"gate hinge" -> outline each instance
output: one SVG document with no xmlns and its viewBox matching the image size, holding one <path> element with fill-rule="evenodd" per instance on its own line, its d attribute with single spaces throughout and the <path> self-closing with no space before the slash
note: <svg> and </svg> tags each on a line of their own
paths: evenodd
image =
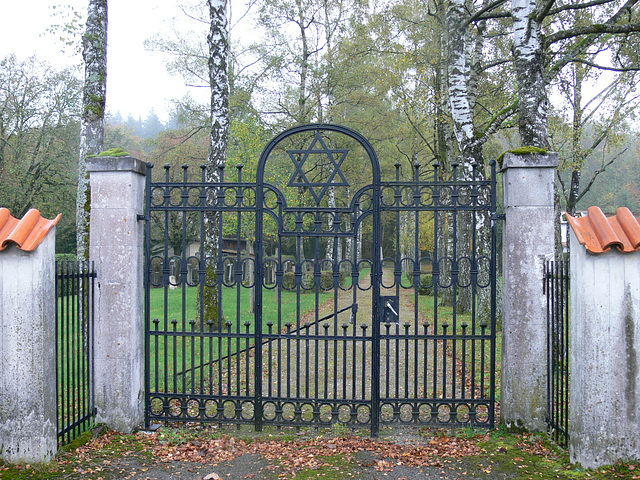
<svg viewBox="0 0 640 480">
<path fill-rule="evenodd" d="M 491 220 L 495 221 L 498 220 L 505 220 L 506 218 L 506 214 L 503 213 L 501 214 L 496 213 L 491 216 Z"/>
<path fill-rule="evenodd" d="M 137 221 L 142 221 L 147 220 L 147 218 L 145 214 L 137 214 Z"/>
</svg>

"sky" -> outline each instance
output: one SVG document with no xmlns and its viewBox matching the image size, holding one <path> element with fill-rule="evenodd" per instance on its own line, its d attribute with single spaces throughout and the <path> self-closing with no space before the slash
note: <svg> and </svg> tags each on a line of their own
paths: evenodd
<svg viewBox="0 0 640 480">
<path fill-rule="evenodd" d="M 182 78 L 170 75 L 165 68 L 165 58 L 163 54 L 145 50 L 144 41 L 156 34 L 170 29 L 174 18 L 185 18 L 174 0 L 109 0 L 109 25 L 107 59 L 108 63 L 107 86 L 107 111 L 112 114 L 119 112 L 125 119 L 129 115 L 145 118 L 152 109 L 163 120 L 168 120 L 171 99 L 183 97 L 187 92 L 194 98 L 205 101 L 208 95 L 207 89 L 186 87 Z M 60 44 L 54 36 L 45 33 L 47 28 L 56 21 L 52 15 L 52 5 L 69 5 L 86 17 L 87 0 L 29 0 L 24 2 L 14 1 L 3 3 L 0 19 L 0 59 L 12 53 L 22 60 L 33 54 L 49 62 L 53 67 L 60 68 L 81 62 L 81 57 L 62 53 Z"/>
</svg>

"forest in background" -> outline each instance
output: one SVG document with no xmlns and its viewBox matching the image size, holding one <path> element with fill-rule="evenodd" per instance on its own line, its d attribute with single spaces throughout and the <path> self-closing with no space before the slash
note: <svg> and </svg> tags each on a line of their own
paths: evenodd
<svg viewBox="0 0 640 480">
<path fill-rule="evenodd" d="M 356 129 L 373 143 L 388 175 L 401 163 L 403 175 L 410 175 L 413 163 L 448 165 L 464 152 L 455 136 L 456 110 L 444 97 L 455 71 L 449 63 L 456 47 L 451 37 L 454 30 L 444 19 L 455 3 L 410 1 L 370 4 L 348 0 L 280 2 L 261 0 L 253 5 L 260 41 L 250 45 L 237 41 L 233 31 L 229 67 L 231 126 L 226 164 L 246 164 L 250 173 L 268 139 L 291 125 L 310 122 L 339 123 Z M 575 193 L 578 210 L 596 204 L 612 214 L 619 205 L 640 213 L 637 112 L 638 35 L 619 36 L 608 35 L 590 43 L 577 60 L 549 78 L 549 147 L 560 154 L 561 166 L 558 180 L 562 209 L 571 199 L 571 183 L 578 171 L 581 191 Z M 58 253 L 75 252 L 75 216 L 81 87 L 80 68 L 56 71 L 40 59 L 8 57 L 0 61 L 0 204 L 19 217 L 30 208 L 38 208 L 47 218 L 63 212 L 57 235 Z M 469 50 L 465 85 L 470 86 L 475 133 L 484 162 L 496 158 L 503 152 L 519 146 L 515 68 L 509 57 L 511 20 L 497 8 L 505 2 L 490 5 L 469 3 L 463 35 L 476 50 Z M 208 157 L 210 125 L 208 107 L 187 98 L 176 98 L 170 120 L 164 124 L 152 110 L 145 119 L 123 118 L 117 111 L 106 115 L 105 149 L 119 147 L 142 160 L 160 164 L 200 166 Z M 206 34 L 196 21 L 193 32 L 172 32 L 149 40 L 150 47 L 168 54 L 168 68 L 191 84 L 207 86 Z M 548 43 L 546 65 L 549 70 L 557 59 L 579 47 L 584 37 L 559 35 L 563 31 L 577 31 L 611 14 L 611 5 L 579 10 L 580 3 L 567 2 L 556 8 L 554 20 L 546 23 Z M 607 79 L 593 63 L 604 55 L 609 71 Z M 194 18 L 207 17 L 197 6 L 187 13 Z M 638 13 L 632 9 L 629 22 L 635 21 Z"/>
</svg>

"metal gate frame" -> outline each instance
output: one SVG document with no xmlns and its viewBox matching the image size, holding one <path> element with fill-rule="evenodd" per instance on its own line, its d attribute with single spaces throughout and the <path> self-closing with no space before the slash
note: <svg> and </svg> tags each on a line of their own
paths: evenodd
<svg viewBox="0 0 640 480">
<path fill-rule="evenodd" d="M 374 436 L 385 423 L 408 423 L 438 426 L 493 426 L 495 402 L 496 212 L 496 163 L 492 163 L 491 178 L 485 180 L 477 164 L 461 178 L 456 165 L 449 179 L 443 179 L 436 163 L 430 183 L 422 180 L 419 166 L 414 166 L 410 180 L 401 180 L 397 164 L 395 181 L 382 181 L 378 157 L 367 139 L 347 127 L 319 124 L 294 127 L 275 137 L 266 147 L 259 161 L 256 182 L 243 182 L 240 166 L 236 183 L 222 179 L 216 184 L 206 183 L 204 166 L 200 181 L 189 181 L 185 166 L 183 181 L 172 181 L 167 167 L 164 181 L 152 181 L 152 164 L 147 168 L 145 303 L 146 332 L 145 423 L 157 421 L 251 423 L 260 431 L 265 423 L 280 425 L 328 425 L 337 422 L 353 427 L 369 426 Z M 308 325 L 301 325 L 299 307 L 295 329 L 281 321 L 280 305 L 275 333 L 263 320 L 266 260 L 262 234 L 266 213 L 279 223 L 278 237 L 316 238 L 354 238 L 365 217 L 373 219 L 370 264 L 371 319 L 360 323 L 362 335 L 356 329 L 359 260 L 352 267 L 354 301 L 350 307 L 339 308 L 337 299 L 330 317 L 320 316 L 318 300 L 322 273 L 316 253 L 311 291 L 315 292 L 315 334 Z M 330 149 L 322 139 L 333 133 L 356 141 L 370 161 L 372 181 L 352 195 L 370 198 L 367 209 L 349 212 L 351 225 L 344 230 L 322 227 L 323 216 L 336 214 L 319 202 L 329 186 L 349 185 L 340 167 L 350 150 Z M 187 256 L 187 215 L 199 216 L 202 233 L 206 210 L 229 216 L 255 215 L 255 258 L 247 260 L 240 256 L 241 235 L 238 229 L 235 257 L 223 256 L 221 247 L 218 257 Z M 237 325 L 229 320 L 217 329 L 201 320 L 187 320 L 183 302 L 181 321 L 168 318 L 169 288 L 178 287 L 184 303 L 188 285 L 204 291 L 206 266 L 215 264 L 216 287 L 221 294 L 224 285 L 237 287 Z M 315 195 L 316 206 L 288 210 L 278 188 L 265 181 L 265 164 L 278 144 L 298 134 L 314 134 L 307 149 L 287 150 L 296 168 L 287 186 L 305 187 Z M 437 236 L 429 258 L 434 299 L 430 318 L 418 310 L 419 292 L 423 278 L 421 252 L 418 246 L 419 214 L 432 211 L 434 233 L 444 226 L 452 230 L 453 253 L 439 255 Z M 325 377 L 324 397 L 309 387 L 309 344 L 315 345 L 315 381 L 318 386 L 319 369 L 319 344 L 325 365 L 330 355 L 337 364 L 340 344 L 343 350 L 341 367 L 345 370 L 352 351 L 353 385 L 350 396 L 343 376 L 345 398 L 338 398 L 337 373 L 334 377 L 333 398 L 329 398 Z M 281 394 L 280 363 L 276 377 L 271 356 L 275 345 L 291 355 L 291 341 L 297 342 L 296 373 L 300 374 L 300 344 L 306 356 L 307 388 L 304 395 Z M 168 231 L 170 215 L 182 215 L 182 256 L 171 256 L 167 230 L 161 236 L 160 255 L 153 255 L 152 214 L 157 214 Z M 249 319 L 241 324 L 240 311 L 245 263 L 254 263 L 255 325 L 253 333 Z M 309 154 L 327 154 L 334 168 L 328 180 L 318 184 L 307 178 L 302 166 Z M 410 259 L 400 255 L 400 215 L 414 215 L 415 256 Z M 397 219 L 392 259 L 383 257 L 382 215 L 394 215 Z M 456 251 L 458 220 L 464 211 L 473 228 L 470 251 Z M 475 233 L 479 215 L 491 220 L 488 255 L 477 254 L 476 244 L 482 240 Z M 151 286 L 163 287 L 164 319 L 151 319 Z M 415 301 L 411 320 L 401 325 L 401 296 L 404 290 L 412 290 Z M 447 289 L 452 297 L 451 322 L 438 320 L 441 299 Z M 468 290 L 472 299 L 469 313 L 457 313 L 457 291 Z M 477 294 L 481 289 L 489 293 L 488 314 L 482 319 Z M 363 365 L 362 385 L 360 397 L 356 398 L 356 359 L 359 354 Z M 283 264 L 281 255 L 276 263 L 276 293 L 283 291 Z M 335 300 L 340 286 L 340 265 L 331 264 Z M 393 282 L 383 286 L 383 262 L 393 265 Z M 287 231 L 284 226 L 283 211 L 295 216 L 295 227 Z M 300 299 L 302 273 L 297 258 L 295 288 Z M 338 316 L 350 313 L 353 326 L 338 326 Z M 303 215 L 314 215 L 314 226 L 303 231 Z M 265 387 L 264 376 L 277 385 L 278 395 Z M 208 348 L 213 353 L 216 341 L 218 358 L 204 362 Z M 323 334 L 318 327 L 326 318 L 334 318 L 333 332 L 325 321 Z M 266 207 L 266 192 L 278 200 L 273 207 Z M 225 283 L 227 265 L 235 266 L 232 279 Z M 403 272 L 404 261 L 411 262 L 411 272 Z M 370 372 L 366 371 L 367 353 L 371 362 Z M 201 355 L 198 365 L 194 358 L 198 348 Z M 413 282 L 405 286 L 402 274 Z M 199 252 L 204 251 L 203 234 Z M 223 374 L 223 361 L 229 364 Z M 287 386 L 291 371 L 287 368 Z M 235 393 L 231 392 L 235 375 Z M 226 393 L 221 385 L 228 382 Z"/>
</svg>

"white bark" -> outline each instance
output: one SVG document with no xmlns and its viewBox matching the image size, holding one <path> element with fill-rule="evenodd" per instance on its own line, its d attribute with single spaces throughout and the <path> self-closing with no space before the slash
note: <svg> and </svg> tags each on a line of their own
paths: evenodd
<svg viewBox="0 0 640 480">
<path fill-rule="evenodd" d="M 536 0 L 512 0 L 513 35 L 514 45 L 513 51 L 519 92 L 519 128 L 522 145 L 549 148 L 547 119 L 549 103 L 546 93 L 544 77 L 544 58 L 542 28 L 541 21 L 536 18 Z"/>
<path fill-rule="evenodd" d="M 335 187 L 328 187 L 328 207 L 332 210 L 332 214 L 328 218 L 328 227 L 329 231 L 332 231 L 334 226 L 334 221 L 333 214 L 336 208 L 335 193 Z M 326 255 L 326 259 L 333 262 L 335 260 L 337 263 L 337 259 L 334 258 L 334 243 L 333 236 L 329 236 L 327 242 Z"/>
<path fill-rule="evenodd" d="M 83 38 L 83 56 L 85 68 L 85 77 L 83 91 L 83 106 L 80 135 L 77 199 L 76 204 L 76 226 L 77 252 L 78 258 L 83 260 L 88 259 L 90 206 L 88 177 L 86 171 L 86 156 L 99 154 L 104 149 L 104 115 L 106 98 L 107 52 L 107 25 L 108 21 L 107 0 L 90 0 L 85 34 Z"/>
<path fill-rule="evenodd" d="M 466 27 L 464 23 L 467 17 L 464 0 L 452 0 L 448 11 L 449 49 L 449 56 L 450 60 L 448 68 L 449 89 L 448 93 L 454 127 L 454 131 L 463 160 L 463 170 L 466 179 L 470 170 L 468 165 L 474 162 L 482 164 L 482 144 L 486 141 L 486 137 L 476 138 L 474 122 L 474 107 L 477 94 L 477 80 L 479 64 L 473 59 L 482 49 L 483 38 L 481 33 L 474 38 L 471 37 L 470 29 Z"/>
<path fill-rule="evenodd" d="M 211 104 L 210 108 L 211 118 L 210 146 L 208 160 L 208 181 L 219 182 L 219 168 L 225 166 L 229 124 L 229 84 L 227 67 L 228 63 L 228 42 L 226 0 L 208 0 L 210 16 L 210 32 L 208 37 L 209 49 L 209 76 L 211 92 Z"/>
<path fill-rule="evenodd" d="M 229 125 L 229 86 L 227 65 L 228 53 L 227 8 L 226 0 L 208 0 L 208 5 L 210 16 L 210 31 L 208 36 L 209 56 L 209 77 L 211 93 L 211 102 L 210 109 L 211 119 L 210 142 L 206 173 L 206 180 L 214 185 L 220 183 L 226 160 Z M 219 225 L 219 214 L 210 211 L 205 217 L 205 229 L 204 256 L 216 258 L 219 252 L 221 231 Z M 204 298 L 204 321 L 212 320 L 217 324 L 221 320 L 216 288 L 206 288 Z M 215 272 L 212 268 L 208 268 L 206 274 L 208 285 L 216 285 Z M 217 201 L 215 191 L 211 188 L 208 201 L 211 205 Z"/>
<path fill-rule="evenodd" d="M 464 0 L 452 0 L 450 3 L 448 19 L 449 37 L 449 50 L 450 60 L 448 68 L 449 88 L 449 99 L 451 107 L 451 113 L 454 124 L 454 130 L 460 149 L 464 153 L 468 146 L 474 139 L 473 114 L 469 100 L 469 92 L 468 83 L 470 79 L 470 69 L 467 59 L 467 46 L 468 30 L 462 26 L 463 21 L 466 16 Z"/>
<path fill-rule="evenodd" d="M 471 29 L 464 25 L 468 17 L 464 0 L 452 0 L 448 11 L 449 49 L 450 62 L 448 70 L 449 84 L 449 94 L 454 130 L 461 156 L 461 163 L 456 174 L 459 180 L 471 180 L 473 176 L 473 163 L 481 166 L 476 171 L 477 179 L 482 179 L 484 175 L 483 145 L 488 138 L 486 134 L 481 136 L 476 134 L 474 111 L 477 94 L 477 82 L 480 66 L 480 58 L 483 48 L 483 34 L 484 26 L 482 21 L 475 26 L 476 35 L 472 35 Z M 458 212 L 455 236 L 457 254 L 454 263 L 464 257 L 458 268 L 459 282 L 464 285 L 470 283 L 472 259 L 488 253 L 490 231 L 485 212 L 476 212 L 474 217 L 472 212 Z M 473 301 L 471 286 L 458 291 L 457 305 L 461 311 L 469 311 Z M 488 303 L 488 289 L 480 289 L 480 303 Z M 474 227 L 476 238 L 475 246 L 473 242 Z"/>
</svg>

